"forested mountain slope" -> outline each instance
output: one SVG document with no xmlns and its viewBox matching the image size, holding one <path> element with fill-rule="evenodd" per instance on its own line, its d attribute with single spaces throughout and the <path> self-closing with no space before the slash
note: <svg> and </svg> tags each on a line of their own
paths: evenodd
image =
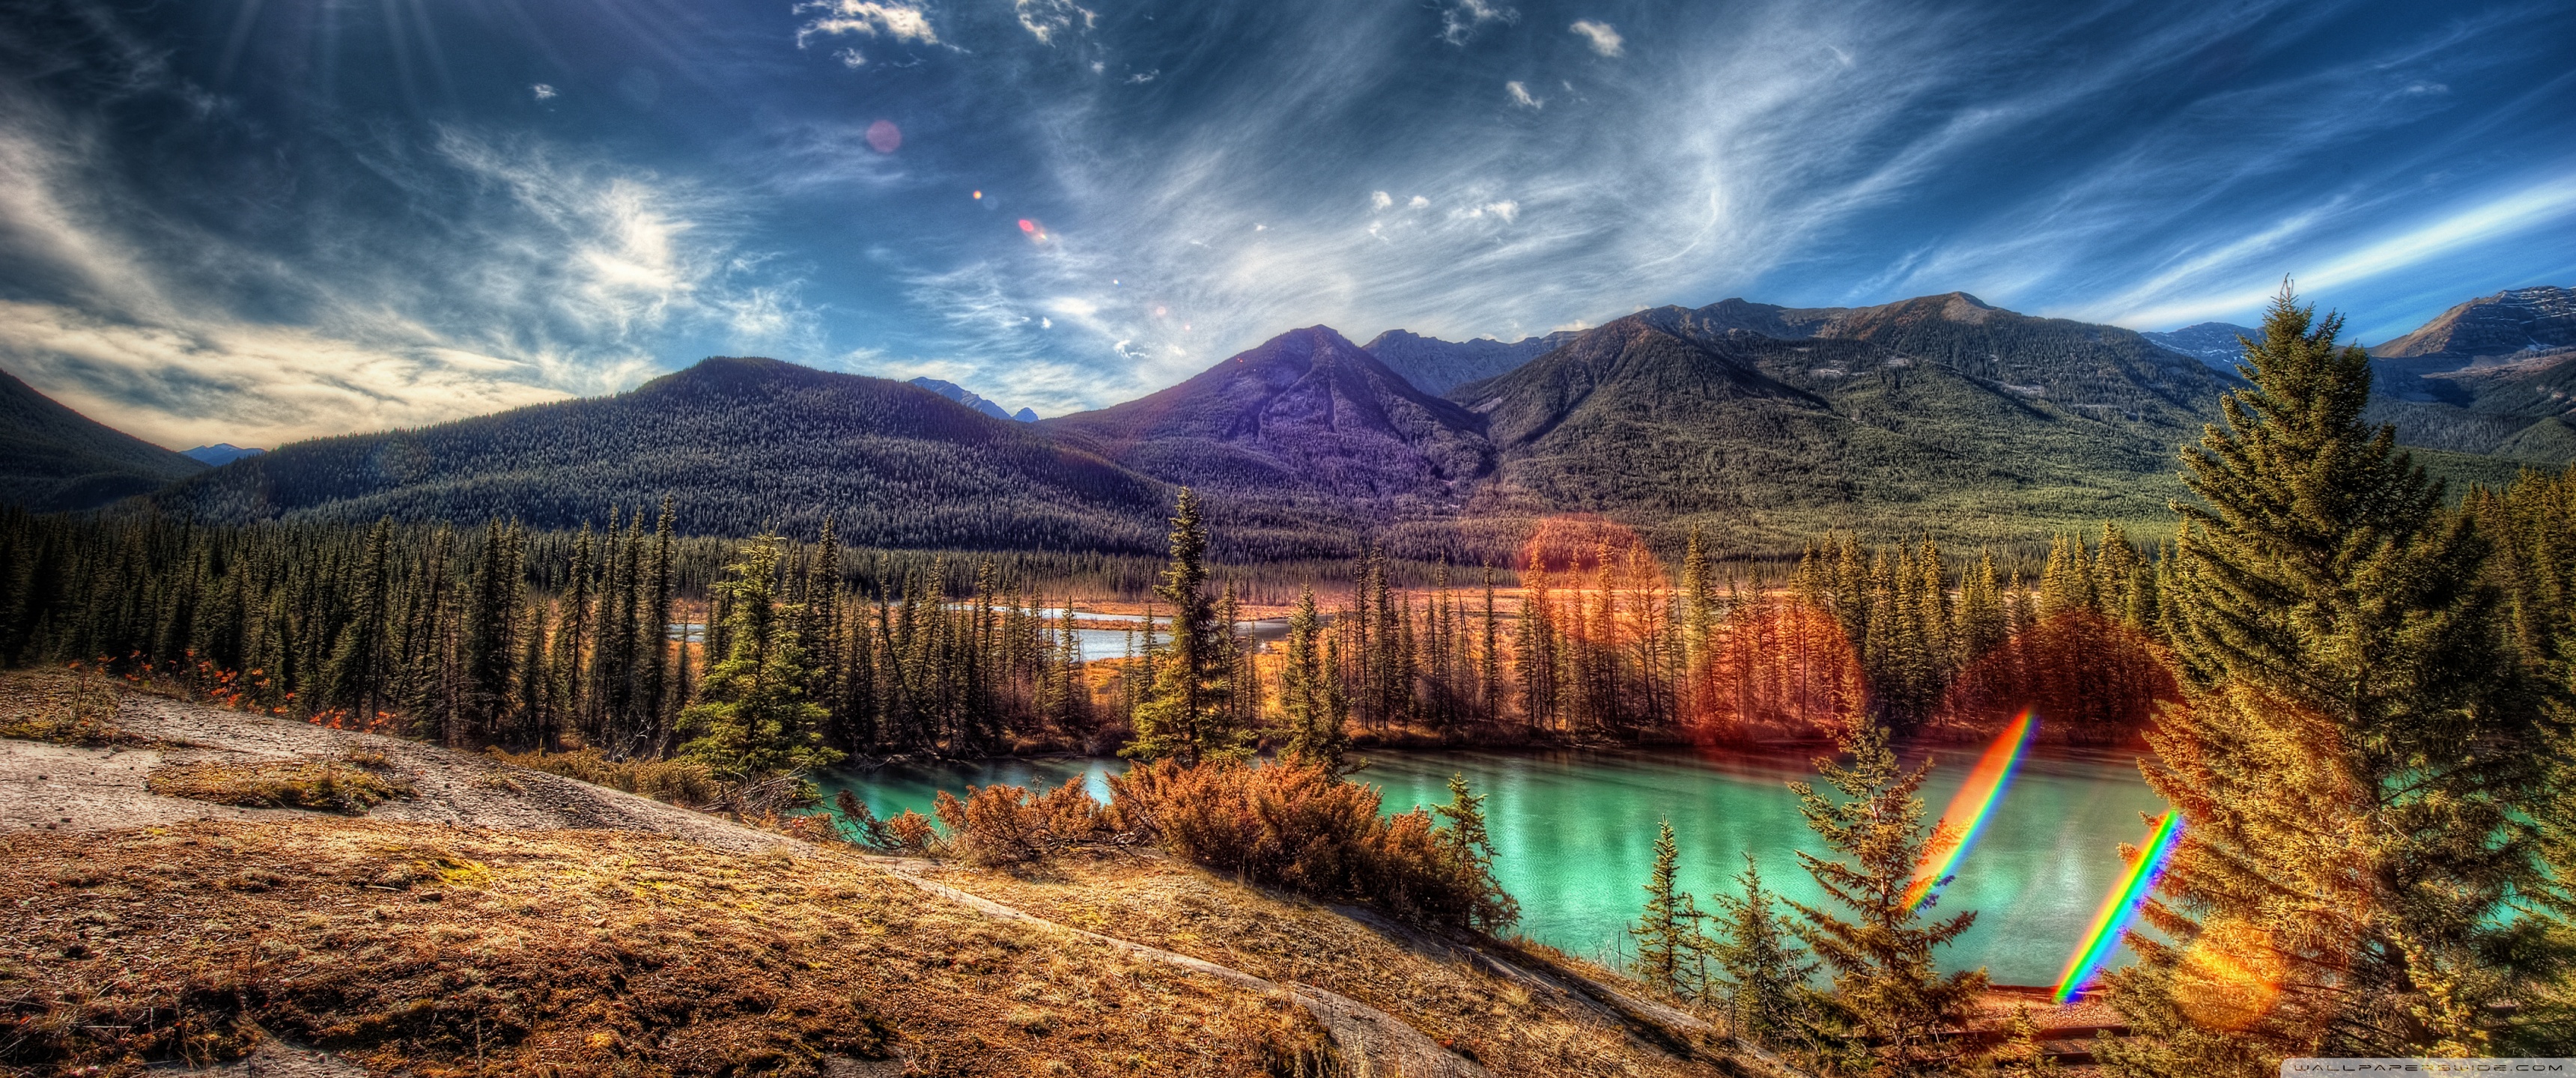
<svg viewBox="0 0 2576 1078">
<path fill-rule="evenodd" d="M 38 392 L 6 371 L 0 371 L 0 503 L 21 505 L 39 511 L 89 509 L 128 496 L 145 493 L 177 479 L 205 470 L 204 464 L 98 423 Z"/>
<path fill-rule="evenodd" d="M 677 499 L 688 531 L 746 535 L 769 527 L 808 535 L 833 513 L 844 541 L 880 546 L 1150 551 L 1157 548 L 1170 495 L 1160 484 L 1016 422 L 994 419 L 919 387 L 881 379 L 813 370 L 768 359 L 714 358 L 621 395 L 548 404 L 412 430 L 328 438 L 292 444 L 180 484 L 155 496 L 164 509 L 219 521 L 309 517 L 473 521 L 508 515 L 537 528 L 567 528 L 602 519 L 608 507 Z"/>
<path fill-rule="evenodd" d="M 1575 510 L 1700 523 L 1729 542 L 1766 543 L 1828 527 L 1853 526 L 1880 532 L 1927 526 L 1952 534 L 2022 534 L 2081 519 L 2154 519 L 2181 488 L 2175 478 L 2174 447 L 2197 435 L 2227 385 L 2200 363 L 2114 327 L 2022 316 L 1952 293 L 1873 308 L 1799 310 L 1731 300 L 1700 309 L 1660 308 L 1611 322 L 1505 376 L 1458 388 L 1451 396 L 1483 416 L 1502 460 L 1496 502 L 1532 512 Z"/>
</svg>

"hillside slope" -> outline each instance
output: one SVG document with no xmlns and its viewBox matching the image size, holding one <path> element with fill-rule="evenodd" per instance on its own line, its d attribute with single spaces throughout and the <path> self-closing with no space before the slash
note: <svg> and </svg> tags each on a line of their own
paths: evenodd
<svg viewBox="0 0 2576 1078">
<path fill-rule="evenodd" d="M 13 504 L 40 511 L 87 509 L 148 491 L 206 469 L 205 464 L 107 427 L 46 396 L 6 372 L 0 370 L 0 504 Z"/>
<path fill-rule="evenodd" d="M 157 494 L 162 507 L 212 520 L 327 518 L 472 521 L 508 515 L 540 528 L 565 528 L 600 519 L 611 505 L 645 505 L 676 497 L 690 531 L 743 535 L 769 527 L 809 534 L 833 513 L 844 541 L 883 546 L 1158 551 L 1170 494 L 1161 484 L 1012 421 L 991 418 L 923 388 L 881 379 L 819 371 L 771 360 L 719 357 L 616 396 L 555 403 L 411 430 L 291 443 Z"/>
<path fill-rule="evenodd" d="M 1085 864 L 1189 894 L 1165 918 L 1273 926 L 1269 937 L 1203 958 L 1192 934 L 1145 923 L 1142 941 L 996 874 L 867 856 L 843 844 L 802 842 L 473 755 L 129 693 L 111 720 L 135 745 L 101 748 L 0 739 L 0 780 L 25 794 L 0 803 L 0 934 L 23 945 L 1 956 L 0 1064 L 53 1072 L 189 1058 L 300 1065 L 304 1074 L 511 1072 L 706 1075 L 1324 1075 L 1707 1075 L 1741 1073 L 1695 1019 L 1645 1003 L 1600 972 L 1503 948 L 1443 941 L 1220 881 L 1152 855 L 1107 851 Z M 237 767 L 321 761 L 402 780 L 417 791 L 360 817 L 211 805 L 150 793 L 151 776 L 209 763 Z M 0 679 L 0 721 L 57 705 L 64 677 Z M 1331 945 L 1281 961 L 1280 937 Z"/>
</svg>

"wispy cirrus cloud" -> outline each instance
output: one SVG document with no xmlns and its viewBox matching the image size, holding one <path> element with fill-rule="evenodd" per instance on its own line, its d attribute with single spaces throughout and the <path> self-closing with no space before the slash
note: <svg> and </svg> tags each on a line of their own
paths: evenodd
<svg viewBox="0 0 2576 1078">
<path fill-rule="evenodd" d="M 0 364 L 80 410 L 172 447 L 222 440 L 266 445 L 311 435 L 420 424 L 632 385 L 660 368 L 659 346 L 684 325 L 734 340 L 807 342 L 816 334 L 791 285 L 748 286 L 734 280 L 741 258 L 723 202 L 680 182 L 556 151 L 528 137 L 493 139 L 442 127 L 372 163 L 395 192 L 443 207 L 434 224 L 389 231 L 378 221 L 345 219 L 346 206 L 298 251 L 251 247 L 209 225 L 154 212 L 104 155 L 110 137 L 19 92 L 0 98 L 0 248 L 22 293 L 0 304 Z"/>
</svg>

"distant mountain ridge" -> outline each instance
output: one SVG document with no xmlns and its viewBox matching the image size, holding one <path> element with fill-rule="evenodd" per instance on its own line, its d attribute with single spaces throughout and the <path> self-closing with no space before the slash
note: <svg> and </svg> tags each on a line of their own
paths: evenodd
<svg viewBox="0 0 2576 1078">
<path fill-rule="evenodd" d="M 1560 331 L 1507 343 L 1490 337 L 1454 343 L 1397 329 L 1382 333 L 1361 347 L 1417 388 L 1439 396 L 1459 385 L 1500 375 L 1568 342 L 1577 335 L 1575 331 Z"/>
<path fill-rule="evenodd" d="M 2376 378 L 2369 421 L 2392 424 L 2407 444 L 2553 467 L 2576 462 L 2576 291 L 2551 285 L 2507 290 L 2458 304 L 2411 332 L 2369 349 Z"/>
<path fill-rule="evenodd" d="M 924 377 L 912 378 L 909 383 L 926 389 L 997 419 L 1021 422 L 1035 422 L 1038 418 L 1032 409 L 1024 407 L 1014 413 L 952 382 Z"/>
<path fill-rule="evenodd" d="M 2465 360 L 2533 354 L 2576 347 L 2576 291 L 2551 285 L 2508 290 L 2458 304 L 2414 331 L 2369 349 L 2373 357 L 2420 361 Z"/>
<path fill-rule="evenodd" d="M 218 443 L 213 445 L 203 445 L 179 452 L 185 456 L 210 466 L 220 466 L 240 458 L 264 454 L 266 449 L 237 447 L 229 443 Z"/>
<path fill-rule="evenodd" d="M 2141 333 L 2144 338 L 2162 347 L 2199 359 L 2214 370 L 2233 375 L 2245 352 L 2243 339 L 2259 339 L 2261 333 L 2255 328 L 2220 322 L 2204 322 L 2170 331 Z"/>
<path fill-rule="evenodd" d="M 90 509 L 153 490 L 206 467 L 200 462 L 102 425 L 41 393 L 9 373 L 0 370 L 0 502 L 39 511 Z"/>
<path fill-rule="evenodd" d="M 692 532 L 742 535 L 775 528 L 810 535 L 830 513 L 845 541 L 884 547 L 1157 550 L 1169 496 L 1165 486 L 1049 437 L 1031 425 L 992 418 L 930 391 L 900 382 L 806 368 L 770 359 L 717 357 L 618 395 L 552 403 L 409 430 L 325 438 L 290 444 L 177 484 L 154 496 L 163 509 L 215 521 L 318 518 L 476 521 L 507 515 L 543 529 L 599 521 L 610 505 L 650 505 L 674 496 Z"/>
</svg>

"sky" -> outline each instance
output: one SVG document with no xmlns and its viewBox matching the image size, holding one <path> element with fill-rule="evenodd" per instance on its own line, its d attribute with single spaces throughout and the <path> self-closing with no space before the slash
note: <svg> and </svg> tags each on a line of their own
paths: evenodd
<svg viewBox="0 0 2576 1078">
<path fill-rule="evenodd" d="M 97 419 L 173 448 L 220 441 L 245 445 L 429 423 L 572 395 L 613 393 L 712 355 L 763 355 L 856 374 L 945 377 L 1011 408 L 1058 415 L 1158 389 L 1287 329 L 1325 323 L 1360 341 L 1392 327 L 1459 340 L 1590 326 L 1648 306 L 1744 298 L 1796 306 L 1862 305 L 1959 290 L 2014 310 L 2150 329 L 2252 319 L 2285 277 L 2376 344 L 2463 300 L 2514 286 L 2576 285 L 2576 4 L 2479 2 L 1910 0 L 1175 0 L 0 0 L 0 366 Z"/>
</svg>

